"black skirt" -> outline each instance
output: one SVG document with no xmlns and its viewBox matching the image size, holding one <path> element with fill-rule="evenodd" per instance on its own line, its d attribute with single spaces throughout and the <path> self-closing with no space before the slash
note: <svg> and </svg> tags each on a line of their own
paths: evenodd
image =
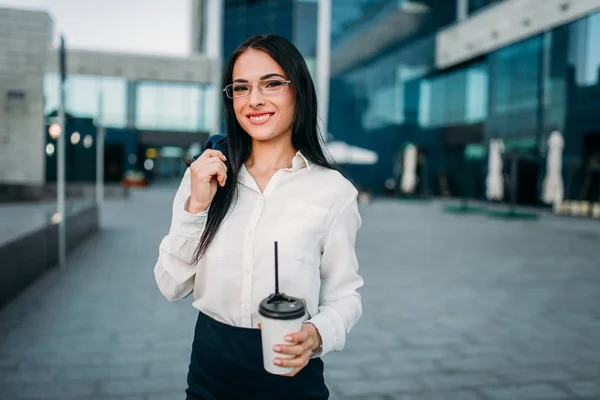
<svg viewBox="0 0 600 400">
<path fill-rule="evenodd" d="M 230 326 L 199 312 L 196 325 L 187 380 L 186 399 L 191 400 L 278 399 L 320 400 L 329 398 L 329 392 L 324 381 L 324 365 L 320 358 L 311 359 L 308 365 L 293 377 L 279 376 L 267 372 L 263 367 L 262 348 L 260 330 Z"/>
</svg>

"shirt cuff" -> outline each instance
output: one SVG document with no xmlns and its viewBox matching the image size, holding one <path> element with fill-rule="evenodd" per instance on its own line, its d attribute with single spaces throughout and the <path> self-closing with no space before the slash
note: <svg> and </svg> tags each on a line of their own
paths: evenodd
<svg viewBox="0 0 600 400">
<path fill-rule="evenodd" d="M 197 239 L 203 230 L 206 224 L 208 216 L 208 212 L 210 207 L 202 212 L 195 214 L 191 213 L 186 210 L 189 199 L 187 199 L 179 213 L 178 223 L 173 226 L 173 233 L 184 237 Z"/>
<path fill-rule="evenodd" d="M 317 329 L 322 340 L 322 346 L 321 350 L 314 355 L 314 357 L 321 357 L 338 347 L 338 340 L 335 328 L 331 322 L 328 317 L 322 314 L 318 314 L 304 322 L 308 323 L 312 323 Z"/>
</svg>

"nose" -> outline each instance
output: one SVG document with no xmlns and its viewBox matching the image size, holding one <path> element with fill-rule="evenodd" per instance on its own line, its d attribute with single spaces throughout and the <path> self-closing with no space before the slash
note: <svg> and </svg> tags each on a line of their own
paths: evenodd
<svg viewBox="0 0 600 400">
<path fill-rule="evenodd" d="M 249 103 L 251 107 L 256 108 L 260 107 L 260 106 L 264 105 L 264 98 L 258 87 L 258 85 L 254 85 L 256 86 L 253 86 L 250 92 L 249 99 Z"/>
</svg>

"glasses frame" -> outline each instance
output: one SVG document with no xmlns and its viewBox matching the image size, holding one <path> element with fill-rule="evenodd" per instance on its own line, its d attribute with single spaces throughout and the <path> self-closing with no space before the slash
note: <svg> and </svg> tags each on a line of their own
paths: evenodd
<svg viewBox="0 0 600 400">
<path fill-rule="evenodd" d="M 229 99 L 239 99 L 248 97 L 251 93 L 255 86 L 259 85 L 261 81 L 258 82 L 253 84 L 249 83 L 246 83 L 249 85 L 250 89 L 248 93 L 244 96 L 234 97 L 230 97 L 226 90 L 230 87 L 233 87 L 233 83 L 226 86 L 222 90 L 226 95 Z M 265 93 L 259 88 L 260 93 L 267 96 L 273 95 L 277 95 L 285 92 L 287 86 L 287 85 L 291 84 L 291 80 L 269 79 L 265 79 L 265 81 L 273 81 L 275 80 L 281 82 L 286 85 L 286 86 L 284 86 L 282 91 L 277 93 Z"/>
</svg>

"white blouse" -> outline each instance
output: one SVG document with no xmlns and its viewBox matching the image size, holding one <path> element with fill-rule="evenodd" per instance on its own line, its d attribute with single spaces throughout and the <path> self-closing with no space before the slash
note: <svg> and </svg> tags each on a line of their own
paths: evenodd
<svg viewBox="0 0 600 400">
<path fill-rule="evenodd" d="M 303 299 L 307 306 L 308 320 L 316 326 L 324 343 L 321 355 L 344 348 L 346 336 L 362 314 L 361 297 L 357 291 L 363 284 L 363 280 L 358 274 L 358 264 L 355 251 L 355 238 L 361 223 L 357 202 L 357 189 L 338 172 L 312 164 L 299 151 L 293 159 L 291 168 L 281 169 L 275 173 L 262 194 L 251 174 L 243 166 L 238 180 L 239 195 L 234 207 L 230 210 L 204 256 L 194 265 L 190 264 L 207 220 L 207 212 L 192 214 L 184 210 L 190 194 L 190 170 L 186 171 L 174 199 L 172 219 L 168 235 L 161 241 L 158 260 L 154 272 L 159 289 L 169 301 L 178 301 L 193 292 L 195 308 L 224 323 L 240 327 L 256 328 L 260 318 L 258 311 L 259 303 L 274 291 L 274 241 L 278 241 L 280 292 Z"/>
</svg>

